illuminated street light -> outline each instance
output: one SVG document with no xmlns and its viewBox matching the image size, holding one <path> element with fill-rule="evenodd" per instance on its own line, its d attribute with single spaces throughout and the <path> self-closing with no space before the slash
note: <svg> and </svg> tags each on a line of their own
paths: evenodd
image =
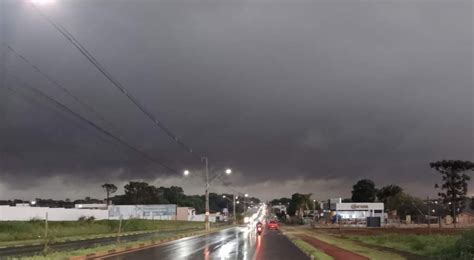
<svg viewBox="0 0 474 260">
<path fill-rule="evenodd" d="M 226 198 L 226 195 L 222 195 L 223 198 Z"/>
<path fill-rule="evenodd" d="M 30 202 L 30 204 L 34 206 L 34 204 L 35 206 L 37 202 L 33 200 L 33 201 Z"/>
<path fill-rule="evenodd" d="M 229 167 L 223 172 L 219 172 L 221 173 L 214 172 L 214 176 L 209 176 L 210 172 L 209 166 L 209 162 L 207 157 L 201 157 L 201 161 L 204 163 L 205 167 L 204 178 L 205 176 L 205 221 L 204 219 L 205 225 L 205 229 L 208 230 L 210 229 L 209 217 L 210 213 L 209 200 L 209 191 L 210 185 L 213 180 L 217 178 L 220 178 L 223 173 L 227 174 L 225 175 L 229 175 L 233 172 L 232 171 Z M 186 170 L 183 173 L 184 177 L 190 175 L 190 171 Z"/>
<path fill-rule="evenodd" d="M 53 4 L 57 1 L 55 0 L 30 0 L 27 2 L 33 3 L 31 4 L 46 5 Z"/>
<path fill-rule="evenodd" d="M 246 197 L 248 197 L 248 194 L 246 193 L 243 195 Z"/>
</svg>

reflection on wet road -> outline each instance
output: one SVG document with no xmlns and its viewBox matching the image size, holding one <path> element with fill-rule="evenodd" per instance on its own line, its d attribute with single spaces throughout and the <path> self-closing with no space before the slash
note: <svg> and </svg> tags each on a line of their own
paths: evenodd
<svg viewBox="0 0 474 260">
<path fill-rule="evenodd" d="M 259 237 L 256 233 L 255 230 L 247 227 L 237 227 L 223 230 L 219 232 L 203 236 L 186 238 L 174 241 L 155 247 L 107 258 L 116 260 L 129 259 L 222 259 L 242 259 L 246 260 L 283 259 L 310 259 L 298 249 L 283 235 L 277 231 L 264 230 L 263 234 Z"/>
</svg>

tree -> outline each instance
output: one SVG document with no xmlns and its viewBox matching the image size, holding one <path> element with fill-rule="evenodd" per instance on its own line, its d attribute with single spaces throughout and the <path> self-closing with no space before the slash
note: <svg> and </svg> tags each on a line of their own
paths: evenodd
<svg viewBox="0 0 474 260">
<path fill-rule="evenodd" d="M 471 196 L 470 203 L 470 209 L 473 210 L 474 210 L 474 195 L 472 198 Z"/>
<path fill-rule="evenodd" d="M 387 200 L 386 208 L 391 211 L 396 209 L 398 217 L 405 218 L 407 214 L 413 216 L 420 215 L 425 215 L 426 210 L 426 206 L 421 199 L 411 196 L 403 192 L 400 192 L 391 197 Z"/>
<path fill-rule="evenodd" d="M 286 212 L 290 215 L 296 215 L 301 218 L 304 214 L 304 210 L 310 210 L 312 207 L 313 201 L 312 203 L 311 196 L 313 194 L 304 194 L 296 193 L 292 195 L 289 207 L 288 208 L 288 212 Z"/>
<path fill-rule="evenodd" d="M 283 205 L 287 206 L 291 201 L 291 200 L 292 199 L 283 197 L 279 199 L 274 199 L 269 203 L 272 205 Z"/>
<path fill-rule="evenodd" d="M 394 185 L 388 185 L 383 187 L 377 191 L 377 197 L 379 201 L 385 203 L 383 204 L 387 204 L 388 199 L 402 192 L 403 192 L 403 190 L 400 186 Z"/>
<path fill-rule="evenodd" d="M 474 170 L 474 163 L 469 161 L 453 160 L 443 160 L 443 161 L 430 162 L 430 167 L 433 168 L 442 175 L 442 185 L 435 184 L 435 188 L 440 188 L 441 190 L 438 194 L 443 200 L 444 203 L 448 203 L 450 210 L 453 215 L 453 223 L 456 224 L 456 212 L 461 212 L 465 208 L 466 196 L 468 188 L 468 182 L 471 178 L 464 172 Z"/>
<path fill-rule="evenodd" d="M 134 205 L 143 204 L 155 204 L 159 203 L 160 191 L 158 188 L 145 182 L 130 182 L 124 186 L 125 193 L 125 197 L 122 199 L 122 203 L 129 204 L 136 204 Z"/>
<path fill-rule="evenodd" d="M 368 179 L 363 179 L 358 181 L 354 186 L 353 184 L 352 197 L 352 201 L 355 202 L 374 202 L 376 197 L 377 189 L 376 191 L 375 185 L 373 181 Z"/>
<path fill-rule="evenodd" d="M 109 205 L 110 199 L 109 201 L 110 194 L 115 193 L 117 191 L 117 187 L 113 184 L 106 183 L 101 186 L 105 191 L 106 193 L 106 197 L 107 205 Z"/>
</svg>

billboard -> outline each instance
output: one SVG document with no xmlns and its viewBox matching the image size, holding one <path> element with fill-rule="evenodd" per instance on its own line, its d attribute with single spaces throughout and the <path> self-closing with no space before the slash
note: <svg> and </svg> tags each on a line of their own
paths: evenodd
<svg viewBox="0 0 474 260">
<path fill-rule="evenodd" d="M 177 211 L 177 206 L 174 204 L 161 204 L 157 205 L 116 205 L 110 206 L 109 211 L 109 219 L 118 219 L 121 217 L 124 219 L 129 219 L 133 218 L 140 219 L 145 219 L 168 220 L 172 220 L 176 219 Z"/>
</svg>

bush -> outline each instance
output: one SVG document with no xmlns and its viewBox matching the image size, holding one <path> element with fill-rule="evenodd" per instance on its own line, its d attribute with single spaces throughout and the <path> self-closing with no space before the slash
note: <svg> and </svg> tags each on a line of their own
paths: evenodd
<svg viewBox="0 0 474 260">
<path fill-rule="evenodd" d="M 88 223 L 93 223 L 95 221 L 95 217 L 93 216 L 91 216 L 87 218 L 86 221 Z"/>
<path fill-rule="evenodd" d="M 473 258 L 474 256 L 474 228 L 463 233 L 454 246 L 454 251 L 457 252 L 457 257 L 468 258 Z"/>
<path fill-rule="evenodd" d="M 411 245 L 410 244 L 411 249 L 418 251 L 424 250 L 426 248 L 426 244 L 421 241 L 422 240 L 417 239 L 413 239 Z"/>
</svg>

